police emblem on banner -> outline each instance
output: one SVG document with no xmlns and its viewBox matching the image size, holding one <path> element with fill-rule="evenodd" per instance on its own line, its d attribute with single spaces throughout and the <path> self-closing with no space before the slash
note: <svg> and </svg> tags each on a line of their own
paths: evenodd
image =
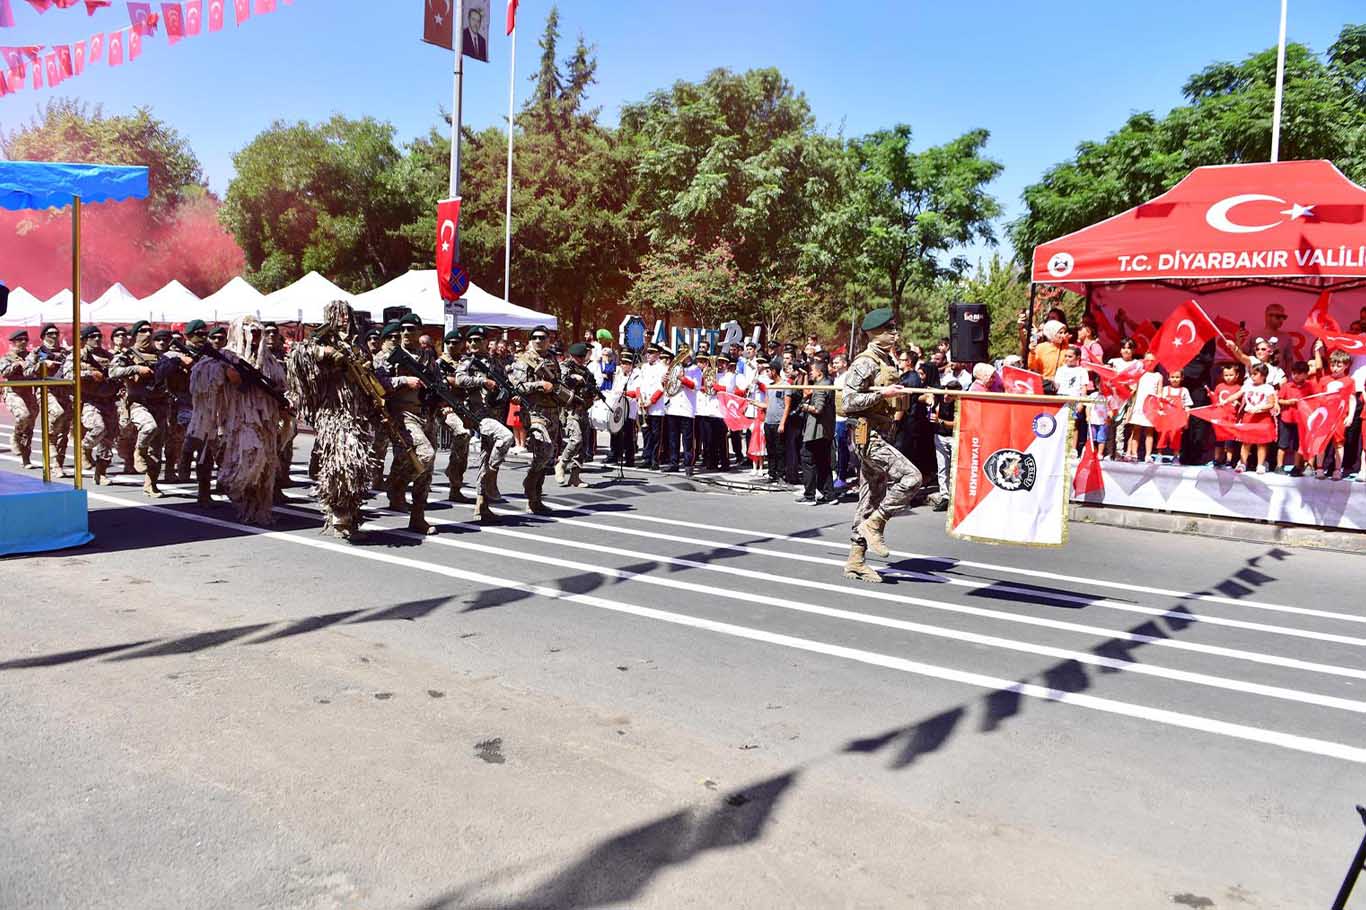
<svg viewBox="0 0 1366 910">
<path fill-rule="evenodd" d="M 1014 449 L 1001 449 L 989 455 L 983 466 L 983 470 L 990 482 L 997 488 L 1008 492 L 1029 491 L 1033 489 L 1037 478 L 1038 470 L 1034 456 Z"/>
</svg>

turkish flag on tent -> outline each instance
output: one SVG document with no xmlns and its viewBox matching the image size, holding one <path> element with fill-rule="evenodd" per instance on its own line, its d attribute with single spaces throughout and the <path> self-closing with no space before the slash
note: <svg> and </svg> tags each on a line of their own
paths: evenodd
<svg viewBox="0 0 1366 910">
<path fill-rule="evenodd" d="M 742 431 L 750 427 L 752 420 L 744 416 L 746 401 L 744 397 L 723 391 L 716 391 L 716 399 L 720 407 L 722 418 L 729 431 Z"/>
<path fill-rule="evenodd" d="M 439 201 L 436 221 L 438 226 L 435 253 L 439 292 L 444 301 L 454 301 L 460 298 L 451 288 L 451 278 L 455 260 L 461 199 L 456 198 Z"/>
<path fill-rule="evenodd" d="M 948 522 L 950 536 L 985 541 L 1059 546 L 1065 543 L 1068 495 L 1068 458 L 1071 416 L 1069 406 L 970 398 L 962 398 L 957 413 L 957 448 L 954 460 L 953 497 Z"/>
<path fill-rule="evenodd" d="M 448 0 L 425 0 L 424 11 L 423 41 L 454 51 L 453 26 L 453 4 Z"/>
<path fill-rule="evenodd" d="M 1197 355 L 1207 341 L 1223 337 L 1219 330 L 1198 303 L 1193 299 L 1181 305 L 1166 320 L 1155 338 L 1151 341 L 1150 350 L 1169 373 L 1181 370 Z"/>
<path fill-rule="evenodd" d="M 168 43 L 173 46 L 180 40 L 185 37 L 184 11 L 180 2 L 162 2 L 161 7 L 163 20 L 165 24 Z"/>
<path fill-rule="evenodd" d="M 209 0 L 208 7 L 209 11 L 208 16 L 208 32 L 216 32 L 222 30 L 224 23 L 224 0 Z"/>
<path fill-rule="evenodd" d="M 1305 319 L 1304 325 L 1305 331 L 1323 341 L 1329 352 L 1340 349 L 1354 355 L 1366 353 L 1366 334 L 1343 333 L 1339 323 L 1328 312 L 1332 292 L 1325 291 L 1321 294 Z"/>
<path fill-rule="evenodd" d="M 1104 491 L 1104 481 L 1099 458 L 1092 441 L 1088 438 L 1081 458 L 1075 469 L 1073 479 L 1073 491 L 1075 495 L 1084 495 Z"/>
<path fill-rule="evenodd" d="M 184 37 L 198 36 L 200 32 L 203 14 L 202 5 L 202 0 L 187 0 L 184 4 L 183 27 Z"/>
<path fill-rule="evenodd" d="M 108 63 L 111 67 L 121 65 L 124 61 L 124 52 L 125 32 L 122 30 L 109 33 L 108 40 Z"/>
<path fill-rule="evenodd" d="M 1189 414 L 1181 400 L 1155 394 L 1147 397 L 1143 404 L 1143 413 L 1159 433 L 1171 433 L 1183 430 L 1188 422 Z"/>
<path fill-rule="evenodd" d="M 1102 394 L 1126 401 L 1131 398 L 1138 382 L 1144 372 L 1141 361 L 1131 361 L 1131 367 L 1116 369 L 1102 364 L 1086 363 L 1087 369 L 1096 374 L 1100 381 L 1100 387 Z"/>
<path fill-rule="evenodd" d="M 1310 461 L 1322 453 L 1333 436 L 1336 429 L 1343 425 L 1351 403 L 1351 391 L 1346 390 L 1305 397 L 1296 404 L 1299 420 L 1299 453 Z"/>
<path fill-rule="evenodd" d="M 105 37 L 103 33 L 97 33 L 87 40 L 89 48 L 87 59 L 91 64 L 102 60 L 105 43 Z"/>
<path fill-rule="evenodd" d="M 1190 417 L 1196 417 L 1206 421 L 1223 434 L 1216 432 L 1216 438 L 1233 439 L 1250 444 L 1268 444 L 1276 441 L 1277 429 L 1275 420 L 1255 422 L 1240 421 L 1227 405 L 1210 405 L 1203 407 L 1191 409 L 1188 413 Z"/>
<path fill-rule="evenodd" d="M 1040 374 L 1010 365 L 1002 365 L 1000 375 L 1006 392 L 1013 394 L 1027 394 L 1040 395 L 1044 394 L 1044 377 Z"/>
<path fill-rule="evenodd" d="M 508 0 L 507 5 L 506 34 L 511 35 L 515 29 L 515 20 L 517 9 L 519 4 L 519 0 Z"/>
</svg>

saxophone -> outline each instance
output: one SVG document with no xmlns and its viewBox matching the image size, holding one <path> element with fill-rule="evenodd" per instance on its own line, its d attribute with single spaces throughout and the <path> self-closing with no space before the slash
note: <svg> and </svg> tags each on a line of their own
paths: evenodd
<svg viewBox="0 0 1366 910">
<path fill-rule="evenodd" d="M 692 353 L 690 346 L 685 343 L 680 346 L 669 369 L 666 373 L 662 385 L 665 395 L 671 397 L 680 393 L 682 389 L 682 377 L 688 360 L 691 359 Z"/>
</svg>

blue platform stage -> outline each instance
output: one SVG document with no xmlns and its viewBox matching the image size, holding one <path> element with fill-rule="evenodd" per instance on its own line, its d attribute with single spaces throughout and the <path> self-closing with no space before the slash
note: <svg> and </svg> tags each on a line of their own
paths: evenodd
<svg viewBox="0 0 1366 910">
<path fill-rule="evenodd" d="M 83 545 L 94 538 L 89 530 L 86 491 L 73 489 L 69 484 L 44 483 L 42 479 L 0 470 L 0 556 L 50 551 Z"/>
</svg>

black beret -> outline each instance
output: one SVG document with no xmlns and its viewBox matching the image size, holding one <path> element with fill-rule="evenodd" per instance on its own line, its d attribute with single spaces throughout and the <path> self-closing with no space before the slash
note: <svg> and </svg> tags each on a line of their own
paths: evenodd
<svg viewBox="0 0 1366 910">
<path fill-rule="evenodd" d="M 265 332 L 273 329 L 278 330 L 278 324 L 274 321 L 266 321 L 262 323 L 262 328 Z"/>
<path fill-rule="evenodd" d="M 538 336 L 549 336 L 549 329 L 543 325 L 539 325 L 530 330 L 529 337 L 534 338 Z"/>
<path fill-rule="evenodd" d="M 385 324 L 380 330 L 380 334 L 381 338 L 387 338 L 399 333 L 402 327 L 398 321 L 392 321 Z"/>
<path fill-rule="evenodd" d="M 378 338 L 382 337 L 380 327 L 371 327 L 366 331 L 365 336 L 366 340 L 373 338 Z"/>
<path fill-rule="evenodd" d="M 570 356 L 579 357 L 584 357 L 588 355 L 589 349 L 587 344 L 583 342 L 577 342 L 569 346 L 567 352 Z"/>
<path fill-rule="evenodd" d="M 12 333 L 9 337 L 9 341 L 28 340 L 29 336 L 27 330 L 21 329 Z"/>
<path fill-rule="evenodd" d="M 185 324 L 184 332 L 187 336 L 205 332 L 207 328 L 205 321 L 201 319 L 193 319 Z"/>
<path fill-rule="evenodd" d="M 152 336 L 153 340 L 171 339 L 173 333 L 167 329 L 161 329 L 153 332 Z"/>
<path fill-rule="evenodd" d="M 119 335 L 127 335 L 129 332 L 128 328 L 124 326 L 116 326 L 111 329 L 111 337 Z"/>
<path fill-rule="evenodd" d="M 866 332 L 876 331 L 893 323 L 894 318 L 892 309 L 888 306 L 871 310 L 864 318 L 861 324 L 862 330 Z"/>
<path fill-rule="evenodd" d="M 96 325 L 88 325 L 81 328 L 79 335 L 79 338 L 83 341 L 92 336 L 102 336 L 102 330 Z"/>
<path fill-rule="evenodd" d="M 130 334 L 136 335 L 145 329 L 150 330 L 152 327 L 150 322 L 146 320 L 139 320 L 132 325 L 129 330 Z"/>
<path fill-rule="evenodd" d="M 423 324 L 421 317 L 414 313 L 410 312 L 402 316 L 398 321 L 401 326 L 413 326 L 421 328 Z"/>
<path fill-rule="evenodd" d="M 444 342 L 449 344 L 465 340 L 458 329 L 453 329 L 446 333 L 443 339 Z"/>
<path fill-rule="evenodd" d="M 39 332 L 40 336 L 46 334 L 50 331 L 60 331 L 58 325 L 51 323 L 49 323 L 42 326 Z"/>
<path fill-rule="evenodd" d="M 466 339 L 483 338 L 486 336 L 486 329 L 482 326 L 475 325 L 477 326 L 472 326 L 466 330 L 465 335 Z"/>
</svg>

